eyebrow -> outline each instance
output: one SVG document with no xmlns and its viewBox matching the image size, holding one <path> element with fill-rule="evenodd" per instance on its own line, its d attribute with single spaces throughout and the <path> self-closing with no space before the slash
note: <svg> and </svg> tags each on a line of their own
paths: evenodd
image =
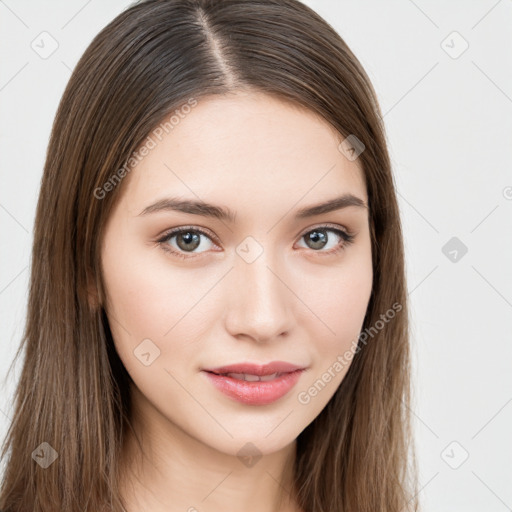
<svg viewBox="0 0 512 512">
<path fill-rule="evenodd" d="M 141 216 L 156 212 L 167 211 L 175 211 L 207 217 L 211 217 L 230 222 L 235 223 L 236 214 L 228 208 L 207 203 L 203 201 L 192 200 L 169 197 L 158 201 L 144 209 L 138 216 Z M 301 219 L 307 218 L 346 208 L 351 206 L 365 209 L 369 208 L 363 200 L 356 196 L 348 193 L 319 204 L 308 206 L 298 210 L 296 214 L 296 218 Z"/>
</svg>

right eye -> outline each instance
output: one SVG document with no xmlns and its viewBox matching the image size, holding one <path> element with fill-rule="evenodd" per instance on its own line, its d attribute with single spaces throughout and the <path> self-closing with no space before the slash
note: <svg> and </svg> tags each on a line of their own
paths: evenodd
<svg viewBox="0 0 512 512">
<path fill-rule="evenodd" d="M 210 237 L 207 232 L 198 228 L 187 227 L 183 228 L 177 228 L 168 232 L 162 237 L 158 241 L 164 250 L 180 258 L 184 258 L 196 257 L 196 254 L 192 252 L 201 244 L 201 237 L 203 237 L 210 241 L 211 244 L 214 245 Z M 168 243 L 175 238 L 175 245 Z M 200 251 L 197 255 L 200 254 L 206 251 Z M 207 247 L 206 250 L 212 247 Z"/>
</svg>

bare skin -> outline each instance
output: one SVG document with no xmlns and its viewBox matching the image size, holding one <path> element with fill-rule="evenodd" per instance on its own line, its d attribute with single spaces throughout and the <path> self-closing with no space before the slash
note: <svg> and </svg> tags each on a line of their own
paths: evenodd
<svg viewBox="0 0 512 512">
<path fill-rule="evenodd" d="M 339 355 L 353 348 L 362 327 L 372 287 L 371 247 L 367 207 L 351 206 L 305 218 L 296 218 L 296 211 L 350 193 L 367 205 L 367 193 L 359 160 L 349 160 L 337 147 L 343 138 L 324 120 L 309 111 L 259 93 L 249 92 L 203 99 L 155 146 L 123 181 L 123 194 L 110 216 L 102 246 L 102 270 L 107 293 L 106 309 L 117 351 L 132 379 L 133 424 L 143 444 L 143 458 L 131 436 L 126 440 L 122 485 L 127 512 L 146 510 L 154 512 L 239 512 L 299 512 L 300 508 L 293 498 L 292 473 L 298 435 L 319 415 L 342 381 L 351 362 L 334 372 L 332 368 Z M 225 395 L 213 386 L 202 369 L 246 361 L 261 364 L 273 361 L 285 361 L 305 367 L 297 384 L 284 396 L 267 405 L 247 405 Z M 169 196 L 221 205 L 237 214 L 234 221 L 169 210 L 140 214 L 145 208 Z M 159 242 L 170 229 L 184 227 L 195 233 L 197 244 L 187 246 L 179 234 Z M 261 458 L 248 464 L 239 451 L 250 442 Z M 331 377 L 317 394 L 308 391 L 331 367 Z M 144 365 L 138 348 L 145 339 L 145 353 L 153 362 Z M 324 246 L 307 236 L 317 228 L 323 236 Z M 350 232 L 355 238 L 348 244 L 333 228 Z M 245 254 L 260 256 L 248 263 Z"/>
</svg>

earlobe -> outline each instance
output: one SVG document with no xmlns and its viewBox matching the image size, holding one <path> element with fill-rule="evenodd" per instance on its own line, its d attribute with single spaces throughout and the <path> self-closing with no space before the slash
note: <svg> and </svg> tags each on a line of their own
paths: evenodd
<svg viewBox="0 0 512 512">
<path fill-rule="evenodd" d="M 94 310 L 98 309 L 101 305 L 97 288 L 93 283 L 89 283 L 86 290 L 87 297 L 88 303 L 91 309 Z"/>
</svg>

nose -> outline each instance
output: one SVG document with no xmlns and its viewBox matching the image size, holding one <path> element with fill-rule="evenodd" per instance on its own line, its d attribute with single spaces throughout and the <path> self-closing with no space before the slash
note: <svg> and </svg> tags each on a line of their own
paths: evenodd
<svg viewBox="0 0 512 512">
<path fill-rule="evenodd" d="M 242 259 L 237 260 L 234 268 L 231 272 L 231 279 L 227 284 L 230 296 L 227 302 L 228 308 L 225 316 L 226 328 L 231 335 L 240 339 L 249 338 L 258 342 L 270 342 L 290 333 L 293 327 L 293 301 L 297 300 L 292 290 L 293 286 L 288 283 L 290 279 L 287 274 L 270 261 L 264 253 L 252 263 L 248 263 Z"/>
</svg>

